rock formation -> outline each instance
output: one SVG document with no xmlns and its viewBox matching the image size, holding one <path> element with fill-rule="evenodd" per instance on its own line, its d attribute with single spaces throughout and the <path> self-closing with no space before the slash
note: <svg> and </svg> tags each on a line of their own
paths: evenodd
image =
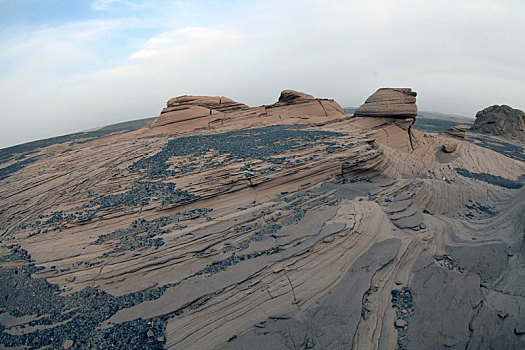
<svg viewBox="0 0 525 350">
<path fill-rule="evenodd" d="M 364 117 L 396 117 L 400 118 L 413 117 L 417 117 L 417 112 L 416 99 L 417 93 L 408 88 L 380 88 L 365 101 L 365 103 L 355 110 L 354 115 Z"/>
<path fill-rule="evenodd" d="M 295 103 L 303 101 L 308 101 L 316 99 L 312 96 L 308 94 L 292 90 L 283 90 L 280 95 L 278 102 L 285 104 L 291 103 Z"/>
<path fill-rule="evenodd" d="M 473 125 L 470 129 L 493 135 L 506 137 L 507 138 L 525 141 L 525 114 L 522 110 L 515 109 L 506 105 L 494 105 L 484 109 L 476 114 L 476 119 Z"/>
<path fill-rule="evenodd" d="M 410 127 L 414 124 L 417 113 L 416 97 L 417 93 L 408 88 L 380 88 L 367 99 L 364 104 L 355 110 L 353 124 L 370 131 L 370 135 L 374 137 L 377 142 L 389 144 L 392 147 L 408 151 L 414 148 L 414 143 L 417 142 Z"/>
<path fill-rule="evenodd" d="M 149 349 L 463 349 L 525 349 L 525 312 L 523 294 L 525 186 L 520 182 L 525 170 L 521 147 L 499 142 L 493 151 L 467 140 L 453 140 L 445 134 L 430 135 L 411 128 L 414 116 L 346 117 L 336 102 L 286 90 L 274 105 L 250 107 L 225 98 L 185 96 L 172 99 L 157 119 L 137 129 L 100 135 L 82 134 L 28 149 L 21 147 L 0 153 L 0 348 Z M 458 145 L 453 155 L 442 153 L 441 146 L 452 141 Z"/>
<path fill-rule="evenodd" d="M 447 128 L 445 131 L 446 134 L 458 139 L 463 139 L 465 138 L 466 130 L 467 127 L 464 125 L 457 125 Z"/>
<path fill-rule="evenodd" d="M 452 153 L 456 151 L 457 145 L 453 143 L 447 143 L 443 145 L 442 146 L 442 151 L 446 153 Z"/>
<path fill-rule="evenodd" d="M 199 129 L 207 129 L 226 126 L 233 123 L 239 128 L 257 125 L 271 125 L 275 123 L 285 124 L 298 123 L 325 122 L 331 120 L 345 117 L 345 113 L 340 105 L 332 99 L 318 99 L 308 94 L 291 90 L 283 90 L 276 104 L 251 107 L 224 97 L 196 96 L 179 96 L 168 101 L 167 107 L 163 109 L 159 117 L 148 125 L 156 133 L 166 132 L 175 133 L 192 131 Z"/>
</svg>

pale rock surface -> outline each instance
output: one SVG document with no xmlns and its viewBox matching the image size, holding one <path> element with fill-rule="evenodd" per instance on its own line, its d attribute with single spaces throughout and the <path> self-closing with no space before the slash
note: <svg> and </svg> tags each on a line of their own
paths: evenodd
<svg viewBox="0 0 525 350">
<path fill-rule="evenodd" d="M 414 117 L 347 117 L 335 101 L 284 90 L 279 101 L 269 106 L 249 107 L 225 98 L 184 96 L 171 100 L 162 115 L 145 127 L 92 139 L 80 138 L 1 158 L 0 170 L 0 348 L 61 348 L 66 340 L 74 341 L 72 348 L 129 348 L 214 349 L 350 348 L 359 349 L 489 348 L 524 349 L 525 324 L 524 294 L 525 248 L 523 241 L 525 188 L 521 185 L 525 164 L 518 156 L 523 149 L 514 144 L 503 152 L 466 140 L 452 140 L 445 134 L 430 135 L 411 128 Z M 459 145 L 443 163 L 441 146 L 452 141 Z"/>
<path fill-rule="evenodd" d="M 457 145 L 453 143 L 447 143 L 442 146 L 442 151 L 446 153 L 452 153 L 456 151 Z"/>
<path fill-rule="evenodd" d="M 416 99 L 417 93 L 409 88 L 380 88 L 365 101 L 365 103 L 355 110 L 354 115 L 364 117 L 396 117 L 400 118 L 413 117 L 417 117 L 417 112 Z"/>
<path fill-rule="evenodd" d="M 244 104 L 225 97 L 201 96 L 181 96 L 170 99 L 158 118 L 149 123 L 149 132 L 153 134 L 168 133 L 185 133 L 200 130 L 207 130 L 221 128 L 230 125 L 238 129 L 249 127 L 276 124 L 297 124 L 325 122 L 335 119 L 345 118 L 345 114 L 341 106 L 335 100 L 315 98 L 308 94 L 292 90 L 283 90 L 275 104 L 255 107 L 250 107 Z"/>
</svg>

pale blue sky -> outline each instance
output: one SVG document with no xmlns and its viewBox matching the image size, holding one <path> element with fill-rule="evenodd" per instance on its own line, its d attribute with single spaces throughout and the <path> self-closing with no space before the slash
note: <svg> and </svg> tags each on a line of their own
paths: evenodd
<svg viewBox="0 0 525 350">
<path fill-rule="evenodd" d="M 170 97 L 186 94 L 223 95 L 251 105 L 272 104 L 284 88 L 297 89 L 317 96 L 335 98 L 342 106 L 357 106 L 380 86 L 408 86 L 417 91 L 419 109 L 474 116 L 477 111 L 491 104 L 508 104 L 516 108 L 525 109 L 525 24 L 525 0 L 369 0 L 365 1 L 305 0 L 256 1 L 36 0 L 0 0 L 0 147 L 129 120 L 157 115 Z"/>
</svg>

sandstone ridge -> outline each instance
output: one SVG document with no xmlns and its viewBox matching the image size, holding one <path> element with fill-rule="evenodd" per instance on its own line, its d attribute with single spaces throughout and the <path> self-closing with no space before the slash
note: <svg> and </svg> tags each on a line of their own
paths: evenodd
<svg viewBox="0 0 525 350">
<path fill-rule="evenodd" d="M 292 90 L 283 90 L 277 102 L 271 105 L 252 107 L 225 97 L 199 96 L 181 96 L 170 99 L 167 103 L 167 107 L 162 110 L 158 118 L 149 124 L 150 129 L 155 133 L 168 133 L 190 131 L 197 129 L 206 129 L 226 126 L 231 123 L 235 123 L 235 127 L 259 125 L 268 125 L 278 122 L 282 124 L 316 122 L 321 122 L 345 117 L 345 113 L 340 105 L 333 100 L 315 98 L 308 94 Z"/>
</svg>

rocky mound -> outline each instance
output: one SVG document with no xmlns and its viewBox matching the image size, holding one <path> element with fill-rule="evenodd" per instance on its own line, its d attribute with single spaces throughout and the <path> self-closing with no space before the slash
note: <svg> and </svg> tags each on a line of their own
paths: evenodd
<svg viewBox="0 0 525 350">
<path fill-rule="evenodd" d="M 345 117 L 345 113 L 340 105 L 332 99 L 319 99 L 305 93 L 292 90 L 283 90 L 277 102 L 271 105 L 266 105 L 255 107 L 251 107 L 225 97 L 197 96 L 181 96 L 170 99 L 158 118 L 148 125 L 156 133 L 168 133 L 192 131 L 198 129 L 207 129 L 226 126 L 234 123 L 236 128 L 265 124 L 270 125 L 275 123 L 288 124 L 295 123 L 322 122 Z"/>
<path fill-rule="evenodd" d="M 484 109 L 476 114 L 476 119 L 473 125 L 470 129 L 475 130 L 494 135 L 522 141 L 525 141 L 525 114 L 522 110 L 515 109 L 506 105 L 494 105 Z"/>
<path fill-rule="evenodd" d="M 417 93 L 411 90 L 411 88 L 380 88 L 366 100 L 364 104 L 357 108 L 354 114 L 355 116 L 368 117 L 397 117 L 401 118 L 410 117 L 416 117 L 417 115 L 416 97 Z"/>
</svg>

